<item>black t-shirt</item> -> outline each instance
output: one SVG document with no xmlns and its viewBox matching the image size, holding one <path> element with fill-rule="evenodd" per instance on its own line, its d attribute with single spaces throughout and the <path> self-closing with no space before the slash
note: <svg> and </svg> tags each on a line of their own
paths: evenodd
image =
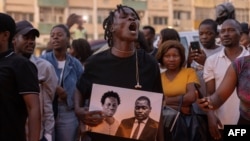
<svg viewBox="0 0 250 141">
<path fill-rule="evenodd" d="M 29 61 L 28 59 L 18 55 L 10 51 L 8 51 L 0 54 L 0 141 L 26 141 L 25 128 L 25 124 L 27 117 L 27 111 L 25 103 L 23 99 L 22 95 L 28 93 L 34 93 L 39 94 L 39 86 L 38 81 L 37 70 L 34 64 Z"/>
<path fill-rule="evenodd" d="M 94 83 L 113 86 L 126 88 L 135 89 L 135 85 L 137 84 L 136 77 L 136 56 L 135 54 L 130 57 L 126 58 L 120 58 L 113 55 L 110 50 L 106 50 L 106 51 L 96 54 L 87 59 L 84 72 L 81 77 L 77 84 L 78 90 L 83 94 L 85 99 L 89 99 L 90 97 L 92 85 Z M 142 87 L 140 90 L 162 93 L 162 88 L 161 83 L 160 72 L 158 64 L 155 58 L 154 58 L 148 54 L 142 49 L 137 50 L 138 58 L 139 78 L 139 82 Z"/>
</svg>

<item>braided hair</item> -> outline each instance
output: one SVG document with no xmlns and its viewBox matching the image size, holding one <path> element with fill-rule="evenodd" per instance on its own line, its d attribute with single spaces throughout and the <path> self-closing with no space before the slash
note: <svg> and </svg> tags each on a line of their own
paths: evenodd
<svg viewBox="0 0 250 141">
<path fill-rule="evenodd" d="M 112 32 L 110 30 L 111 26 L 112 26 L 116 10 L 117 11 L 120 13 L 121 12 L 126 13 L 124 9 L 124 8 L 128 8 L 132 10 L 135 14 L 138 19 L 140 20 L 140 19 L 136 11 L 131 7 L 121 5 L 117 5 L 117 9 L 116 9 L 112 11 L 110 11 L 109 15 L 103 22 L 104 35 L 104 39 L 107 40 L 109 47 L 112 47 L 113 45 L 113 39 Z"/>
</svg>

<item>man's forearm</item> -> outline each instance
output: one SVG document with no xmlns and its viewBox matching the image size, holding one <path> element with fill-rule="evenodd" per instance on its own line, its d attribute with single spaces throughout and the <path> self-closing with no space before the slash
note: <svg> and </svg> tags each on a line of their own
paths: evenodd
<svg viewBox="0 0 250 141">
<path fill-rule="evenodd" d="M 217 109 L 225 102 L 218 94 L 214 93 L 211 97 L 210 95 L 210 102 L 213 107 L 213 109 Z"/>
<path fill-rule="evenodd" d="M 32 108 L 30 109 L 28 119 L 29 119 L 28 122 L 28 126 L 29 130 L 28 128 L 29 134 L 29 141 L 39 141 L 40 137 L 41 123 L 41 119 L 39 105 L 38 107 Z"/>
</svg>

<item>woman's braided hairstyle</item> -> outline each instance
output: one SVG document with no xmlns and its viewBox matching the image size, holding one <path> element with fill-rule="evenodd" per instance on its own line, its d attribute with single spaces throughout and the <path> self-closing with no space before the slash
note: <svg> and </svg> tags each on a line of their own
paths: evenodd
<svg viewBox="0 0 250 141">
<path fill-rule="evenodd" d="M 136 15 L 136 16 L 140 21 L 140 19 L 137 13 L 133 8 L 126 6 L 121 5 L 117 5 L 117 9 L 114 10 L 110 12 L 108 17 L 103 21 L 103 29 L 105 30 L 104 35 L 104 39 L 107 40 L 109 47 L 112 47 L 113 46 L 113 42 L 112 31 L 111 33 L 110 29 L 113 23 L 115 13 L 117 10 L 120 14 L 121 10 L 123 13 L 126 13 L 124 9 L 124 8 L 128 8 L 132 10 Z"/>
</svg>

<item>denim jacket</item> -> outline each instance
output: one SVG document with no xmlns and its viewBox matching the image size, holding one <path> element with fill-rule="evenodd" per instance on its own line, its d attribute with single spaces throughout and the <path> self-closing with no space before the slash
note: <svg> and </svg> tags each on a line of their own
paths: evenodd
<svg viewBox="0 0 250 141">
<path fill-rule="evenodd" d="M 80 61 L 73 57 L 68 54 L 66 54 L 66 60 L 65 64 L 63 77 L 62 81 L 63 83 L 63 87 L 67 94 L 67 105 L 69 109 L 73 109 L 74 105 L 74 95 L 76 87 L 77 80 L 78 80 L 83 72 L 84 69 Z M 61 71 L 58 67 L 58 63 L 53 51 L 51 51 L 41 56 L 41 58 L 43 58 L 47 60 L 54 66 L 58 79 L 58 85 L 60 85 L 59 82 Z"/>
</svg>

